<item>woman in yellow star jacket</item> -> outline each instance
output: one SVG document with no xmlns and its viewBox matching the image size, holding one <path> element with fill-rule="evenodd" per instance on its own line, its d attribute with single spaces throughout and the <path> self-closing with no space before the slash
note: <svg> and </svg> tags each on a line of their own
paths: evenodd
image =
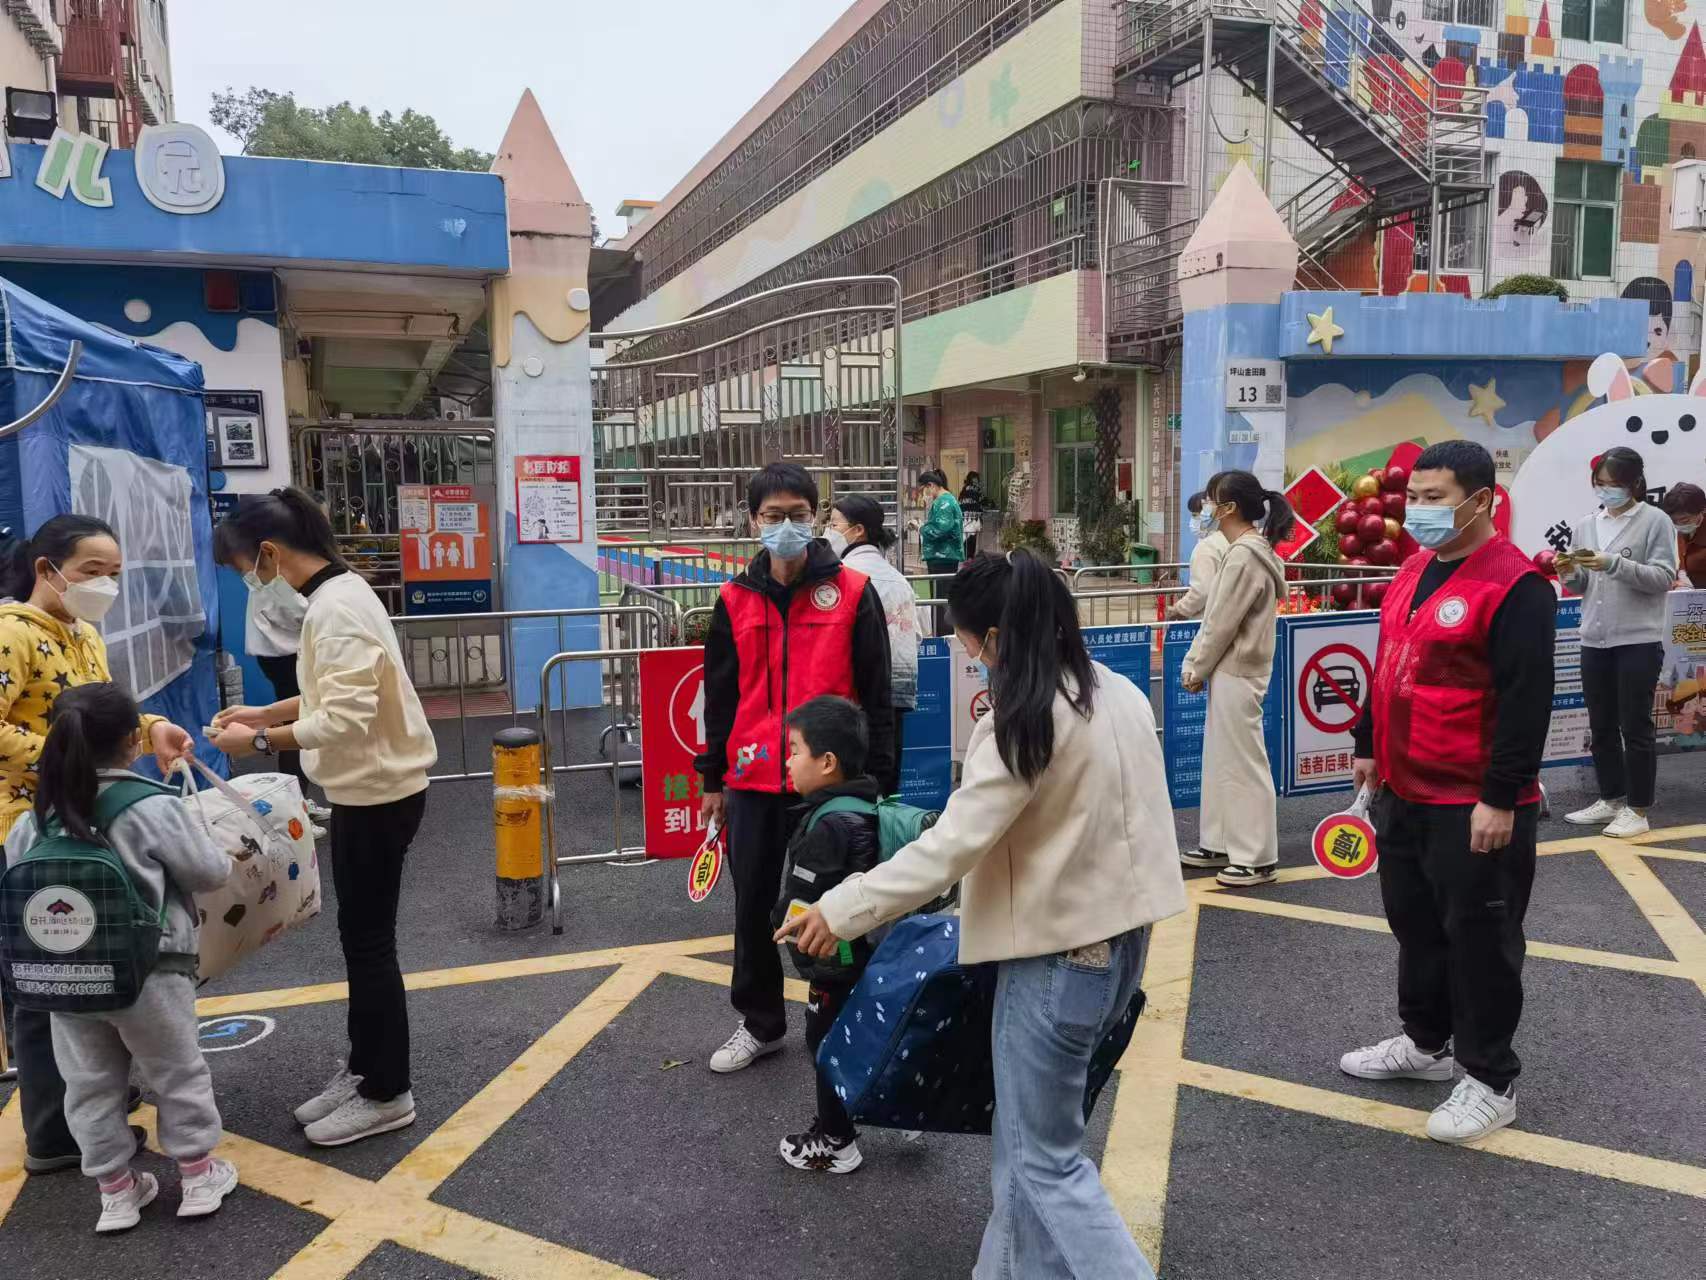
<svg viewBox="0 0 1706 1280">
<path fill-rule="evenodd" d="M 29 540 L 0 540 L 0 678 L 0 841 L 35 801 L 35 771 L 56 697 L 68 687 L 110 681 L 106 647 L 95 627 L 118 597 L 122 555 L 112 528 L 95 518 L 66 514 L 48 519 Z M 81 1157 L 63 1116 L 64 1086 L 53 1056 L 49 1014 L 17 1010 L 12 1027 L 26 1140 L 26 1168 L 32 1175 L 77 1167 Z M 163 772 L 194 748 L 190 734 L 160 717 L 144 715 L 141 726 Z"/>
</svg>

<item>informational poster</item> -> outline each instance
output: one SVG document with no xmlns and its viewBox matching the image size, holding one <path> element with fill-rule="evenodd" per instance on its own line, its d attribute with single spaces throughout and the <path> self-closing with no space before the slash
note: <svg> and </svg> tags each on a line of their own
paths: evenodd
<svg viewBox="0 0 1706 1280">
<path fill-rule="evenodd" d="M 1353 771 L 1353 728 L 1361 718 L 1372 687 L 1379 633 L 1379 612 L 1365 610 L 1283 619 L 1280 636 L 1287 695 L 1283 785 L 1284 794 L 1299 795 L 1333 790 L 1350 785 Z"/>
<path fill-rule="evenodd" d="M 904 719 L 900 776 L 901 796 L 906 803 L 931 810 L 944 807 L 952 787 L 952 769 L 954 757 L 951 714 L 952 663 L 949 655 L 950 639 L 927 638 L 920 641 L 917 700 L 915 708 Z"/>
<path fill-rule="evenodd" d="M 1706 749 L 1706 590 L 1672 591 L 1667 599 L 1663 660 L 1654 702 L 1660 750 L 1675 751 Z"/>
<path fill-rule="evenodd" d="M 698 646 L 651 650 L 638 657 L 642 727 L 641 764 L 645 849 L 651 858 L 692 858 L 707 835 L 702 816 L 702 779 L 694 767 L 694 759 L 705 748 L 704 649 Z"/>
<path fill-rule="evenodd" d="M 1137 626 L 1109 626 L 1084 628 L 1083 637 L 1092 659 L 1129 679 L 1147 695 L 1150 689 L 1153 652 L 1153 629 L 1147 625 Z"/>
<path fill-rule="evenodd" d="M 1563 598 L 1558 601 L 1556 622 L 1554 694 L 1551 719 L 1542 762 L 1547 766 L 1588 763 L 1590 759 L 1588 715 L 1582 688 L 1579 633 L 1581 602 L 1580 598 Z"/>
<path fill-rule="evenodd" d="M 582 474 L 580 457 L 525 455 L 516 457 L 516 505 L 519 543 L 581 543 L 584 537 L 582 510 Z"/>
<path fill-rule="evenodd" d="M 1174 808 L 1190 808 L 1199 806 L 1203 785 L 1202 764 L 1209 696 L 1207 692 L 1193 693 L 1184 690 L 1181 679 L 1183 660 L 1201 625 L 1193 621 L 1167 625 L 1162 646 L 1162 696 L 1163 750 L 1171 800 Z M 1276 651 L 1276 669 L 1264 703 L 1264 738 L 1277 789 L 1282 789 L 1281 758 L 1285 699 L 1282 694 L 1280 651 Z"/>
<path fill-rule="evenodd" d="M 1234 358 L 1226 365 L 1226 409 L 1245 413 L 1274 412 L 1284 413 L 1286 406 L 1285 366 L 1283 361 Z"/>
<path fill-rule="evenodd" d="M 951 725 L 952 758 L 956 763 L 963 762 L 973 728 L 991 709 L 987 675 L 981 663 L 971 658 L 956 636 L 945 639 L 950 659 L 952 708 Z"/>
<path fill-rule="evenodd" d="M 397 488 L 405 614 L 424 615 L 490 611 L 492 605 L 492 558 L 489 499 L 480 500 L 473 487 L 456 485 L 404 486 Z"/>
</svg>

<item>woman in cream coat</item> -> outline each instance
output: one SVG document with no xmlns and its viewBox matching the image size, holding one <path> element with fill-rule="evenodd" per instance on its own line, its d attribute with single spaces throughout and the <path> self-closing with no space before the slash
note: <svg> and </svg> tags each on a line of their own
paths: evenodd
<svg viewBox="0 0 1706 1280">
<path fill-rule="evenodd" d="M 1028 552 L 968 561 L 949 587 L 947 606 L 966 652 L 988 665 L 993 709 L 972 731 L 962 781 L 937 824 L 872 872 L 846 880 L 781 930 L 811 954 L 828 955 L 839 940 L 856 938 L 928 901 L 962 878 L 961 962 L 999 961 L 992 1045 L 995 1068 L 994 1203 L 974 1277 L 1149 1279 L 1154 1275 L 1105 1193 L 1095 1166 L 1082 1152 L 1084 1087 L 1091 1054 L 1139 988 L 1151 924 L 1184 910 L 1185 898 L 1160 747 L 1148 699 L 1126 679 L 1089 660 L 1072 600 L 1060 578 Z"/>
</svg>

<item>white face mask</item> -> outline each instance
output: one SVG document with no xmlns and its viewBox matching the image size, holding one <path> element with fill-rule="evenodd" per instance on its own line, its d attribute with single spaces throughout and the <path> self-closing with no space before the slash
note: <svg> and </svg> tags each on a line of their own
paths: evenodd
<svg viewBox="0 0 1706 1280">
<path fill-rule="evenodd" d="M 281 573 L 276 573 L 272 579 L 263 581 L 254 570 L 242 575 L 245 586 L 265 604 L 285 604 L 297 598 L 298 594 L 283 577 Z"/>
<path fill-rule="evenodd" d="M 73 582 L 65 578 L 62 571 L 57 571 L 66 584 L 63 590 L 55 589 L 66 612 L 75 618 L 97 625 L 111 609 L 119 594 L 117 579 L 109 576 L 100 576 L 84 581 Z"/>
<path fill-rule="evenodd" d="M 825 531 L 823 536 L 831 549 L 838 556 L 844 556 L 850 546 L 845 532 L 830 526 Z"/>
</svg>

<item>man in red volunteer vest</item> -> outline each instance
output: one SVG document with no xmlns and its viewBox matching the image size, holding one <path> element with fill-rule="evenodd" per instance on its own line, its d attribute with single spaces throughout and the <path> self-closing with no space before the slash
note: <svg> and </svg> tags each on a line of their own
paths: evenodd
<svg viewBox="0 0 1706 1280">
<path fill-rule="evenodd" d="M 773 462 L 751 478 L 747 504 L 764 546 L 743 573 L 722 585 L 706 639 L 704 690 L 705 751 L 694 762 L 702 778 L 704 819 L 726 824 L 728 860 L 736 898 L 735 948 L 731 1000 L 744 1021 L 708 1063 L 714 1072 L 733 1073 L 781 1047 L 786 1028 L 782 967 L 769 916 L 779 894 L 791 810 L 798 798 L 788 790 L 786 715 L 814 697 L 827 694 L 855 699 L 865 711 L 870 745 L 867 770 L 874 777 L 888 776 L 894 751 L 887 624 L 880 598 L 864 574 L 844 566 L 825 541 L 812 537 L 820 497 L 815 483 L 803 467 Z"/>
<path fill-rule="evenodd" d="M 1478 444 L 1453 440 L 1430 447 L 1418 457 L 1409 480 L 1406 528 L 1425 549 L 1406 561 L 1384 597 L 1377 666 L 1368 708 L 1355 729 L 1357 786 L 1385 784 L 1374 810 L 1383 904 L 1399 949 L 1398 1001 L 1403 1033 L 1342 1057 L 1341 1070 L 1362 1079 L 1452 1080 L 1460 1063 L 1466 1076 L 1428 1120 L 1428 1136 L 1445 1143 L 1470 1143 L 1512 1122 L 1516 1109 L 1514 1083 L 1521 1065 L 1512 1045 L 1522 1008 L 1523 923 L 1535 872 L 1540 768 L 1552 707 L 1556 596 L 1523 553 L 1494 529 L 1495 471 L 1491 455 Z"/>
</svg>

